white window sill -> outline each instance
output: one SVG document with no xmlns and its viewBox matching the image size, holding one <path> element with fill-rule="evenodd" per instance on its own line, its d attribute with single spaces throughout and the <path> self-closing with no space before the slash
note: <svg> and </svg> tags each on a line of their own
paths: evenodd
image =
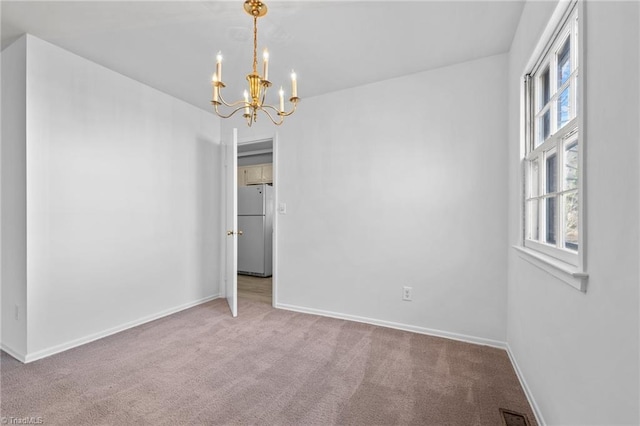
<svg viewBox="0 0 640 426">
<path fill-rule="evenodd" d="M 576 267 L 531 249 L 522 246 L 514 245 L 513 247 L 521 258 L 564 282 L 576 289 L 586 293 L 586 286 L 589 274 L 584 271 L 580 270 Z"/>
</svg>

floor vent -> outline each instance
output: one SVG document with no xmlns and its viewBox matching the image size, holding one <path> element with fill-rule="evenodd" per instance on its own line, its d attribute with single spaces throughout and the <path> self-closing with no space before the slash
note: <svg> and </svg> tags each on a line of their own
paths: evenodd
<svg viewBox="0 0 640 426">
<path fill-rule="evenodd" d="M 501 414 L 502 420 L 502 426 L 530 426 L 530 424 L 526 416 L 526 415 L 513 411 L 500 408 L 499 410 Z"/>
</svg>

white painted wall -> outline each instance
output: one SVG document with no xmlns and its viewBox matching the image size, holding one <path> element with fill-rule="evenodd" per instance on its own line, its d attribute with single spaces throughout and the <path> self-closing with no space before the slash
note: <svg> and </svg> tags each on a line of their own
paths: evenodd
<svg viewBox="0 0 640 426">
<path fill-rule="evenodd" d="M 586 223 L 588 287 L 585 295 L 524 261 L 509 247 L 508 345 L 546 423 L 569 425 L 604 424 L 639 424 L 639 287 L 639 178 L 638 119 L 640 115 L 639 100 L 639 2 L 586 2 L 584 43 L 586 62 L 585 77 L 586 195 Z M 519 229 L 519 92 L 524 68 L 554 8 L 554 3 L 530 2 L 526 5 L 510 52 L 509 71 L 509 243 L 517 244 Z"/>
<path fill-rule="evenodd" d="M 288 125 L 286 123 L 279 127 L 272 124 L 267 117 L 259 114 L 258 119 L 251 127 L 247 126 L 244 118 L 236 114 L 233 118 L 221 121 L 221 138 L 230 138 L 232 135 L 233 127 L 238 129 L 238 144 L 256 141 L 271 139 L 275 136 L 276 132 L 280 131 Z M 286 120 L 287 123 L 293 118 Z"/>
<path fill-rule="evenodd" d="M 2 334 L 2 349 L 19 357 L 26 352 L 26 191 L 26 73 L 26 38 L 22 37 L 1 52 L 2 69 L 2 89 L 1 106 L 2 110 L 1 173 L 0 201 L 2 209 L 1 222 L 1 264 Z M 16 305 L 19 310 L 18 321 L 14 317 Z"/>
<path fill-rule="evenodd" d="M 278 129 L 278 197 L 287 204 L 287 214 L 278 216 L 278 306 L 313 310 L 400 324 L 418 329 L 438 330 L 500 342 L 505 341 L 506 289 L 506 175 L 504 147 L 506 143 L 506 54 L 302 100 L 299 110 Z M 239 127 L 241 140 L 265 136 L 270 130 Z M 402 302 L 402 286 L 413 286 L 413 302 Z"/>
<path fill-rule="evenodd" d="M 221 156 L 219 140 L 219 120 L 210 114 L 36 38 L 27 36 L 27 130 L 26 169 L 28 310 L 26 359 L 33 359 L 215 296 L 219 294 Z"/>
</svg>

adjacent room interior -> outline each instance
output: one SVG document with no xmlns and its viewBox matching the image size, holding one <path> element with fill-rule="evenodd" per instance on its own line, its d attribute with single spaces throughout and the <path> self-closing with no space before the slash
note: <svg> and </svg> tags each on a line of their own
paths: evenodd
<svg viewBox="0 0 640 426">
<path fill-rule="evenodd" d="M 0 415 L 8 421 L 53 424 L 469 424 L 640 425 L 640 3 L 636 1 L 272 1 L 252 18 L 240 0 L 219 2 L 2 1 L 0 229 L 1 302 Z"/>
<path fill-rule="evenodd" d="M 238 299 L 244 298 L 272 305 L 273 247 L 273 217 L 275 213 L 273 171 L 273 140 L 265 140 L 238 145 L 237 179 L 238 197 L 238 229 L 243 232 L 238 238 Z"/>
</svg>

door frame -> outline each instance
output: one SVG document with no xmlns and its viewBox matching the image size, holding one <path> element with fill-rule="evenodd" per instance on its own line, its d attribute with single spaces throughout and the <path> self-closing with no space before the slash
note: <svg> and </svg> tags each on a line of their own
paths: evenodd
<svg viewBox="0 0 640 426">
<path fill-rule="evenodd" d="M 278 133 L 274 132 L 273 136 L 263 137 L 253 137 L 238 139 L 238 147 L 248 145 L 270 141 L 272 142 L 272 156 L 274 199 L 273 226 L 272 251 L 272 306 L 277 308 L 277 293 L 278 263 L 278 234 L 279 214 L 279 189 L 280 185 L 278 168 Z"/>
</svg>

